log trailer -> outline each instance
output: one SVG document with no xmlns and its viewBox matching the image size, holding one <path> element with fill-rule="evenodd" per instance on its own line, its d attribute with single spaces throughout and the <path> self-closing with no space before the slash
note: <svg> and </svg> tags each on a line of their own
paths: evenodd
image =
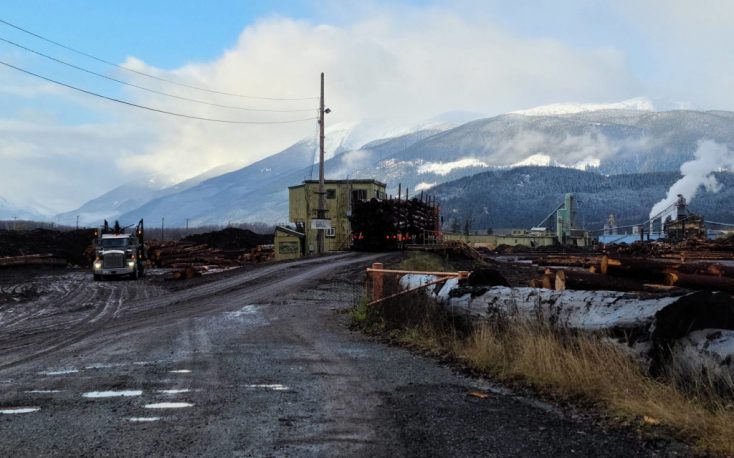
<svg viewBox="0 0 734 458">
<path fill-rule="evenodd" d="M 135 228 L 134 233 L 130 234 L 125 233 L 125 229 L 133 225 L 122 228 L 117 221 L 111 229 L 106 220 L 101 228 L 96 231 L 94 243 L 95 251 L 95 259 L 93 263 L 93 277 L 96 282 L 106 277 L 115 276 L 125 276 L 135 279 L 143 277 L 145 270 L 146 251 L 144 241 L 144 227 L 142 218 Z"/>
<path fill-rule="evenodd" d="M 352 234 L 352 249 L 359 251 L 380 251 L 401 249 L 410 244 L 434 244 L 441 241 L 439 208 L 435 203 L 425 202 L 421 199 L 415 198 L 409 200 L 401 199 L 378 199 L 374 198 L 369 200 L 358 200 L 354 202 L 350 219 Z"/>
</svg>

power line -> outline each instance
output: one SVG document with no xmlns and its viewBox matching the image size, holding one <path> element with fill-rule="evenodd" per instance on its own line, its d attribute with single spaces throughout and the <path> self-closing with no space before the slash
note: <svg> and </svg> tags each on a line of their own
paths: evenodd
<svg viewBox="0 0 734 458">
<path fill-rule="evenodd" d="M 195 86 L 160 77 L 136 70 L 120 65 L 66 45 L 40 35 L 4 20 L 0 18 L 1 23 L 67 50 L 108 65 L 143 76 L 164 82 L 200 91 L 218 94 L 243 98 L 277 101 L 315 100 L 320 97 L 283 98 L 255 96 L 232 93 Z"/>
<path fill-rule="evenodd" d="M 312 117 L 308 118 L 282 121 L 246 121 L 228 120 L 202 117 L 167 111 L 145 106 L 96 93 L 43 76 L 2 61 L 0 61 L 0 64 L 5 66 L 46 81 L 72 89 L 83 93 L 130 106 L 150 111 L 179 117 L 214 122 L 234 124 L 282 124 L 293 123 L 317 119 L 317 117 Z"/>
<path fill-rule="evenodd" d="M 121 80 L 102 74 L 93 71 L 62 60 L 24 46 L 1 37 L 0 41 L 4 42 L 56 62 L 101 78 L 132 87 L 153 93 L 177 99 L 216 107 L 246 111 L 265 112 L 303 112 L 314 111 L 316 108 L 308 109 L 291 109 L 285 110 L 263 109 L 226 105 L 208 102 L 176 95 L 138 85 Z"/>
</svg>

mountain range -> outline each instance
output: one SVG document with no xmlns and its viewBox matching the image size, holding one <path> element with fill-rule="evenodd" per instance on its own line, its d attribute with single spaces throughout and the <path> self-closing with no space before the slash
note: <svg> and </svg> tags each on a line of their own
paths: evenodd
<svg viewBox="0 0 734 458">
<path fill-rule="evenodd" d="M 610 106 L 603 109 L 555 106 L 458 123 L 434 122 L 416 128 L 393 131 L 342 125 L 327 130 L 327 158 L 324 170 L 327 178 L 374 178 L 387 183 L 389 194 L 396 194 L 398 183 L 412 195 L 422 190 L 438 194 L 446 192 L 440 185 L 484 172 L 498 172 L 530 166 L 581 170 L 604 176 L 670 172 L 668 179 L 675 181 L 681 164 L 693 158 L 699 140 L 706 139 L 734 146 L 734 113 L 723 111 L 651 111 L 644 101 Z M 250 165 L 225 173 L 213 171 L 172 186 L 162 186 L 145 179 L 123 185 L 61 216 L 80 215 L 82 223 L 97 225 L 102 218 L 117 219 L 128 224 L 143 218 L 154 221 L 164 217 L 167 226 L 199 225 L 249 221 L 273 223 L 287 222 L 287 187 L 318 176 L 318 167 L 314 165 L 316 146 L 315 139 L 305 139 L 282 151 Z"/>
</svg>

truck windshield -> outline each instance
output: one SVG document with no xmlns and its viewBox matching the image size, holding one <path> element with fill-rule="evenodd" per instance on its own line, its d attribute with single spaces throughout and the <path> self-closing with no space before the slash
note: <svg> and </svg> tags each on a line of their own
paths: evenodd
<svg viewBox="0 0 734 458">
<path fill-rule="evenodd" d="M 126 247 L 129 243 L 128 244 L 129 239 L 125 238 L 115 238 L 113 239 L 102 239 L 101 242 L 102 247 L 107 248 L 122 247 Z"/>
</svg>

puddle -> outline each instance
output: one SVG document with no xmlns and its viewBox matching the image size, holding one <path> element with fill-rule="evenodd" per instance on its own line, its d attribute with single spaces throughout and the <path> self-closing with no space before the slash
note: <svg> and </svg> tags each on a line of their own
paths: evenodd
<svg viewBox="0 0 734 458">
<path fill-rule="evenodd" d="M 38 374 L 45 375 L 62 375 L 74 373 L 78 373 L 80 371 L 77 369 L 61 369 L 57 370 L 41 372 Z"/>
<path fill-rule="evenodd" d="M 185 402 L 163 402 L 161 403 L 146 404 L 144 407 L 150 409 L 166 409 L 183 408 L 192 407 L 193 404 Z"/>
<path fill-rule="evenodd" d="M 26 390 L 25 393 L 42 394 L 54 393 L 58 393 L 62 391 L 60 390 Z"/>
<path fill-rule="evenodd" d="M 245 385 L 246 387 L 251 388 L 267 389 L 277 391 L 286 391 L 290 388 L 286 386 L 281 384 L 251 384 L 249 385 Z"/>
<path fill-rule="evenodd" d="M 190 389 L 170 389 L 166 390 L 157 390 L 158 393 L 167 394 L 174 394 L 187 393 L 191 391 Z"/>
<path fill-rule="evenodd" d="M 138 396 L 142 395 L 142 390 L 120 390 L 118 391 L 96 391 L 83 393 L 82 397 L 89 398 L 97 398 L 120 397 L 127 397 Z"/>
<path fill-rule="evenodd" d="M 131 417 L 126 419 L 129 421 L 132 422 L 153 422 L 158 421 L 162 418 L 160 417 Z"/>
<path fill-rule="evenodd" d="M 14 408 L 0 408 L 0 414 L 22 414 L 35 412 L 40 410 L 40 407 L 16 407 Z"/>
<path fill-rule="evenodd" d="M 171 373 L 191 373 L 191 370 L 187 369 L 180 369 L 178 370 L 174 370 L 168 371 Z"/>
</svg>

